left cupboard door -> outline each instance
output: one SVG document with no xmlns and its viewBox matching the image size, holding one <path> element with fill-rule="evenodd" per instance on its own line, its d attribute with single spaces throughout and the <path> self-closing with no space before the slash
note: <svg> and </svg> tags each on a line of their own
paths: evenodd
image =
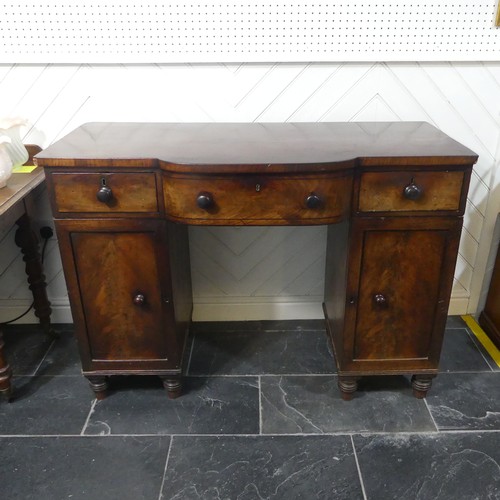
<svg viewBox="0 0 500 500">
<path fill-rule="evenodd" d="M 102 219 L 97 221 L 89 220 L 57 220 L 56 224 L 73 316 L 78 338 L 84 372 L 143 373 L 179 369 L 182 346 L 176 333 L 174 313 L 171 300 L 172 288 L 170 277 L 167 226 L 165 221 L 149 219 Z"/>
</svg>

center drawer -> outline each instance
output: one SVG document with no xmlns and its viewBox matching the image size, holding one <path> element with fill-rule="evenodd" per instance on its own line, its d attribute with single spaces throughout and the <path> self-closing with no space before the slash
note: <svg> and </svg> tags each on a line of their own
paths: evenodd
<svg viewBox="0 0 500 500">
<path fill-rule="evenodd" d="M 332 175 L 253 175 L 188 175 L 163 173 L 163 190 L 166 213 L 170 219 L 191 224 L 232 225 L 260 225 L 270 221 L 274 224 L 326 224 L 338 221 L 349 211 L 351 195 L 352 177 L 351 172 Z"/>
</svg>

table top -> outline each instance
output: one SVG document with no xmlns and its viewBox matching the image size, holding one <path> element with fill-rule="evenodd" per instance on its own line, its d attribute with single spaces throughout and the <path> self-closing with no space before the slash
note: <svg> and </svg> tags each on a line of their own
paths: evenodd
<svg viewBox="0 0 500 500">
<path fill-rule="evenodd" d="M 267 170 L 279 172 L 289 165 L 309 165 L 316 170 L 340 168 L 341 164 L 355 161 L 362 165 L 470 165 L 478 159 L 476 154 L 431 125 L 423 122 L 321 123 L 91 123 L 81 126 L 36 156 L 37 165 L 52 167 L 139 167 L 157 166 L 159 161 L 162 169 L 183 172 L 213 172 L 224 165 L 238 166 L 240 172 Z"/>
</svg>

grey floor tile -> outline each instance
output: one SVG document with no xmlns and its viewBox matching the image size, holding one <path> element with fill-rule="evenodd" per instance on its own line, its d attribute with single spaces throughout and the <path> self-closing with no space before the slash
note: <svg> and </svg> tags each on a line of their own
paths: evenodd
<svg viewBox="0 0 500 500">
<path fill-rule="evenodd" d="M 421 500 L 455 500 L 459 499 L 492 500 L 500 498 L 500 433 L 448 433 L 431 435 L 403 435 L 353 436 L 367 499 L 372 500 L 404 499 Z"/>
<path fill-rule="evenodd" d="M 457 315 L 447 316 L 446 327 L 448 329 L 461 328 L 465 328 L 466 324 L 461 317 L 461 316 Z"/>
<path fill-rule="evenodd" d="M 493 373 L 476 373 L 466 374 L 462 373 L 450 374 L 440 374 L 435 380 L 432 387 L 427 396 L 428 405 L 439 430 L 481 430 L 500 429 L 500 373 Z"/>
<path fill-rule="evenodd" d="M 55 435 L 78 434 L 82 431 L 93 401 L 93 395 L 83 377 L 17 377 L 13 378 L 14 398 L 11 403 L 0 403 L 0 435 L 7 435 Z"/>
<path fill-rule="evenodd" d="M 202 434 L 254 434 L 259 432 L 259 407 L 258 380 L 254 377 L 240 378 L 236 377 L 186 378 L 184 395 L 174 400 L 168 398 L 160 383 L 156 384 L 153 379 L 147 386 L 149 378 L 137 377 L 137 386 L 132 388 L 129 380 L 127 387 L 110 394 L 107 398 L 97 403 L 91 416 L 85 434 Z"/>
<path fill-rule="evenodd" d="M 271 437 L 267 436 L 245 437 L 187 437 L 173 437 L 163 491 L 162 500 L 209 499 L 310 499 L 314 498 L 355 500 L 363 498 L 351 442 L 349 436 L 315 436 L 303 437 L 287 436 Z"/>
<path fill-rule="evenodd" d="M 76 339 L 72 331 L 60 331 L 58 338 L 52 344 L 37 371 L 37 375 L 48 375 L 81 376 L 81 363 L 79 353 L 77 347 Z"/>
<path fill-rule="evenodd" d="M 263 320 L 241 321 L 207 322 L 193 322 L 190 330 L 196 334 L 201 333 L 241 332 L 276 331 L 293 331 L 324 330 L 326 328 L 324 319 L 316 319 L 312 320 Z"/>
<path fill-rule="evenodd" d="M 45 355 L 48 351 L 53 341 L 53 339 L 43 333 L 37 325 L 22 325 L 18 326 L 5 327 L 2 331 L 5 343 L 5 356 L 12 370 L 15 375 L 33 375 Z"/>
<path fill-rule="evenodd" d="M 351 401 L 343 401 L 338 390 L 336 376 L 284 376 L 282 377 L 261 377 L 262 395 L 262 432 L 267 434 L 384 431 L 388 432 L 409 431 L 432 431 L 436 430 L 424 401 L 414 398 L 408 381 L 405 377 L 379 377 L 365 378 L 357 393 Z"/>
<path fill-rule="evenodd" d="M 466 371 L 482 371 L 491 372 L 490 366 L 466 328 L 459 328 L 455 329 L 447 329 L 445 332 L 442 351 L 439 366 L 439 370 L 443 372 Z"/>
<path fill-rule="evenodd" d="M 330 347 L 330 343 L 324 330 L 297 331 L 274 331 L 262 332 L 258 331 L 201 333 L 196 335 L 194 342 L 189 369 L 189 375 L 214 375 L 237 374 L 241 375 L 274 374 L 333 373 L 335 369 L 335 362 Z"/>
<path fill-rule="evenodd" d="M 469 328 L 467 328 L 468 333 L 476 345 L 479 351 L 481 352 L 487 363 L 490 367 L 492 371 L 496 372 L 500 372 L 500 367 L 491 356 L 489 353 L 479 340 Z"/>
<path fill-rule="evenodd" d="M 114 500 L 118 499 L 149 500 L 158 500 L 170 441 L 170 437 L 71 437 L 41 438 L 31 437 L 29 438 L 0 438 L 0 458 L 3 479 L 0 483 L 0 498 L 7 500 L 37 500 L 41 499 L 54 500 L 66 499 L 79 500 Z"/>
<path fill-rule="evenodd" d="M 452 328 L 465 328 L 476 347 L 481 352 L 487 363 L 490 367 L 492 371 L 500 371 L 500 368 L 497 364 L 492 358 L 488 352 L 484 347 L 479 339 L 475 335 L 465 322 L 461 318 L 460 316 L 449 316 L 447 320 L 447 329 Z"/>
</svg>

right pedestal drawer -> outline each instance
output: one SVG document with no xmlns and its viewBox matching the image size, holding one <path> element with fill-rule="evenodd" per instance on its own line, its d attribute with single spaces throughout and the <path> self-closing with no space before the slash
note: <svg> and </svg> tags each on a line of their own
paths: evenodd
<svg viewBox="0 0 500 500">
<path fill-rule="evenodd" d="M 451 171 L 434 172 L 410 171 L 393 171 L 391 172 L 365 172 L 361 175 L 358 210 L 362 212 L 427 211 L 445 211 L 458 212 L 462 209 L 463 199 L 462 194 L 464 186 L 464 171 L 449 172 Z"/>
</svg>

